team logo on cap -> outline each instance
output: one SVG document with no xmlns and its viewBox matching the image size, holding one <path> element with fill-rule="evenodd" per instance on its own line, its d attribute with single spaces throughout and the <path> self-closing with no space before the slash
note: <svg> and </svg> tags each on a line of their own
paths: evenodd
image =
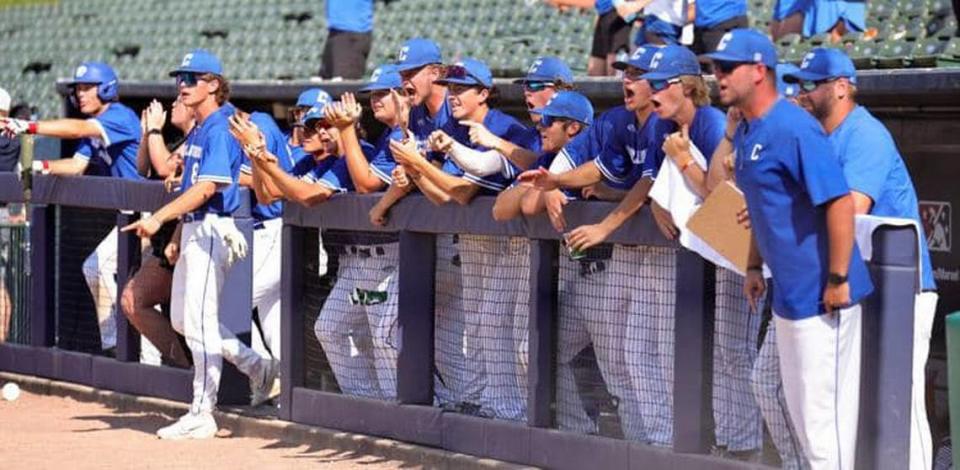
<svg viewBox="0 0 960 470">
<path fill-rule="evenodd" d="M 663 51 L 657 51 L 659 52 L 655 53 L 651 60 L 649 67 L 651 69 L 655 69 L 658 67 L 661 60 L 663 56 Z"/>
<path fill-rule="evenodd" d="M 800 66 L 801 69 L 807 69 L 809 66 L 811 61 L 815 58 L 815 54 L 812 52 L 808 52 L 804 57 L 804 58 Z"/>
<path fill-rule="evenodd" d="M 374 70 L 369 81 L 374 82 L 378 81 L 378 80 L 382 73 L 382 69 L 383 68 L 379 67 Z M 318 100 L 319 102 L 319 97 Z"/>
<path fill-rule="evenodd" d="M 732 32 L 728 32 L 723 36 L 718 44 L 716 49 L 717 51 L 721 51 L 725 50 L 728 44 L 732 38 L 733 36 Z"/>
<path fill-rule="evenodd" d="M 409 46 L 403 46 L 398 53 L 397 60 L 397 61 L 401 62 L 406 60 L 409 52 Z"/>
<path fill-rule="evenodd" d="M 84 76 L 87 72 L 88 70 L 86 66 L 84 65 L 80 65 L 76 70 L 75 74 L 75 78 L 80 78 Z"/>
<path fill-rule="evenodd" d="M 537 58 L 533 63 L 529 69 L 527 74 L 533 74 L 537 72 L 542 65 L 543 62 L 542 59 Z"/>
<path fill-rule="evenodd" d="M 194 54 L 193 53 L 189 53 L 184 56 L 184 57 L 181 63 L 181 67 L 184 67 L 189 66 L 194 56 Z"/>
</svg>

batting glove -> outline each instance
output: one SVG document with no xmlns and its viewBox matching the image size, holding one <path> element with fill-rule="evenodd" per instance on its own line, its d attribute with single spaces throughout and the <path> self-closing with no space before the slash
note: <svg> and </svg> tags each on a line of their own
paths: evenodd
<svg viewBox="0 0 960 470">
<path fill-rule="evenodd" d="M 231 223 L 231 227 L 222 235 L 222 239 L 227 249 L 227 259 L 228 265 L 232 265 L 236 262 L 246 257 L 248 248 L 246 239 L 240 231 Z"/>
<path fill-rule="evenodd" d="M 30 121 L 12 118 L 0 118 L 0 134 L 8 138 L 13 138 L 21 134 L 27 133 L 32 134 L 36 133 L 37 122 L 33 121 Z"/>
</svg>

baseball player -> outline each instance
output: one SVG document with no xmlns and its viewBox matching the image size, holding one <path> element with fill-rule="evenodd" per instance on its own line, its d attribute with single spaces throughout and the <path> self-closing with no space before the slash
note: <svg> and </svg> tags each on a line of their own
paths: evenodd
<svg viewBox="0 0 960 470">
<path fill-rule="evenodd" d="M 619 411 L 625 436 L 634 440 L 669 445 L 673 432 L 653 433 L 654 416 L 646 416 L 658 410 L 653 404 L 662 396 L 650 397 L 658 389 L 648 386 L 645 395 L 631 379 L 627 361 L 641 343 L 635 338 L 628 348 L 623 348 L 630 319 L 626 312 L 642 312 L 649 316 L 655 313 L 650 306 L 643 307 L 644 302 L 655 303 L 659 291 L 672 293 L 672 252 L 658 248 L 614 245 L 610 254 L 588 249 L 603 242 L 612 231 L 643 205 L 646 199 L 653 167 L 659 165 L 663 137 L 673 130 L 672 124 L 660 121 L 653 111 L 650 86 L 641 75 L 651 68 L 651 61 L 659 48 L 638 48 L 627 62 L 617 62 L 613 65 L 623 72 L 624 106 L 611 109 L 599 118 L 593 129 L 599 131 L 600 151 L 573 151 L 576 147 L 567 146 L 554 161 L 549 172 L 541 169 L 524 173 L 521 178 L 543 192 L 542 198 L 549 216 L 558 230 L 567 230 L 562 215 L 562 206 L 567 200 L 561 197 L 559 205 L 552 203 L 549 198 L 561 187 L 581 187 L 604 180 L 615 187 L 630 189 L 617 209 L 600 224 L 578 228 L 568 233 L 566 239 L 569 246 L 596 254 L 604 262 L 602 304 L 599 314 L 585 317 L 588 330 L 594 334 L 594 346 L 602 369 L 610 370 L 611 392 L 619 397 Z M 640 277 L 657 281 L 657 285 L 641 292 L 623 288 L 629 282 L 622 279 Z M 578 422 L 586 424 L 580 406 L 565 403 L 560 411 Z M 601 232 L 589 245 L 581 238 L 593 231 Z M 561 357 L 571 357 L 578 352 L 560 349 Z M 674 300 L 664 298 L 662 303 L 669 306 Z M 657 360 L 654 354 L 647 359 L 652 362 Z M 608 223 L 613 227 L 603 234 Z M 652 277 L 654 270 L 663 270 Z"/>
<path fill-rule="evenodd" d="M 199 439 L 213 437 L 218 428 L 211 413 L 216 403 L 223 356 L 235 363 L 255 384 L 254 397 L 269 393 L 276 375 L 276 366 L 272 360 L 263 360 L 249 365 L 233 357 L 236 350 L 246 348 L 219 321 L 218 306 L 224 279 L 231 264 L 246 255 L 246 242 L 234 224 L 232 214 L 239 206 L 238 182 L 242 156 L 239 144 L 229 134 L 227 118 L 236 111 L 228 102 L 229 85 L 225 78 L 218 58 L 206 50 L 197 49 L 185 55 L 179 67 L 170 74 L 176 78 L 181 101 L 193 110 L 198 123 L 187 138 L 184 156 L 184 174 L 180 196 L 149 217 L 124 227 L 123 231 L 133 231 L 142 237 L 153 236 L 164 222 L 181 217 L 180 258 L 175 266 L 171 298 L 171 322 L 176 330 L 184 334 L 194 361 L 193 399 L 190 410 L 176 422 L 159 430 L 156 434 L 162 439 Z"/>
<path fill-rule="evenodd" d="M 479 396 L 480 413 L 504 419 L 525 420 L 526 380 L 521 352 L 526 342 L 527 320 L 526 302 L 518 285 L 525 279 L 523 262 L 530 247 L 525 240 L 472 236 L 460 236 L 459 247 L 462 261 L 467 361 L 482 365 L 484 385 Z M 490 107 L 487 103 L 493 85 L 491 72 L 485 64 L 475 59 L 467 58 L 448 68 L 446 78 L 437 81 L 447 86 L 451 110 L 458 123 L 431 135 L 431 149 L 435 151 L 474 154 L 492 150 L 472 143 L 470 137 L 471 128 L 463 122 L 481 123 L 494 134 L 527 149 L 532 148 L 537 135 L 514 119 Z M 505 189 L 516 170 L 511 164 L 507 171 L 483 177 L 467 173 L 451 159 L 446 160 L 442 169 L 431 164 L 416 148 L 416 143 L 393 141 L 390 149 L 407 174 L 426 196 L 435 202 L 467 204 L 479 191 L 494 195 Z M 480 345 L 469 345 L 470 338 L 479 338 Z M 496 296 L 483 296 L 482 292 L 493 292 Z"/>
<path fill-rule="evenodd" d="M 753 30 L 740 29 L 723 36 L 715 52 L 708 55 L 716 70 L 722 103 L 739 108 L 744 120 L 733 135 L 723 137 L 731 141 L 736 153 L 735 177 L 745 196 L 755 240 L 743 289 L 754 306 L 765 290 L 760 263 L 769 265 L 773 284 L 773 308 L 784 393 L 791 418 L 808 463 L 813 468 L 854 468 L 859 399 L 860 301 L 873 290 L 869 275 L 854 241 L 854 203 L 835 152 L 819 124 L 799 107 L 777 97 L 774 69 L 777 61 L 776 49 L 767 37 Z"/>
<path fill-rule="evenodd" d="M 288 143 L 292 149 L 296 149 L 300 147 L 303 139 L 302 132 L 303 128 L 302 125 L 304 114 L 314 106 L 322 106 L 331 102 L 333 100 L 326 91 L 317 87 L 307 89 L 300 93 L 296 102 L 289 112 L 290 123 L 290 131 L 288 137 Z M 300 157 L 305 155 L 300 155 L 294 154 L 294 161 L 298 162 Z"/>
<path fill-rule="evenodd" d="M 117 75 L 109 65 L 99 62 L 84 62 L 77 67 L 70 83 L 71 99 L 87 119 L 62 119 L 42 121 L 29 121 L 11 118 L 0 118 L 0 132 L 12 136 L 24 133 L 42 135 L 64 139 L 81 139 L 73 158 L 55 161 L 33 161 L 33 171 L 45 174 L 66 175 L 80 175 L 89 169 L 98 174 L 134 180 L 143 179 L 137 171 L 136 158 L 141 138 L 140 121 L 134 112 L 119 102 L 119 81 Z M 83 273 L 94 301 L 100 332 L 102 350 L 108 351 L 116 347 L 116 311 L 117 231 L 114 226 L 83 264 Z"/>
<path fill-rule="evenodd" d="M 644 76 L 653 90 L 652 103 L 660 119 L 674 122 L 681 130 L 666 138 L 663 147 L 668 162 L 661 167 L 650 193 L 652 199 L 670 213 L 671 229 L 682 227 L 677 234 L 681 244 L 715 262 L 712 252 L 701 251 L 686 229 L 686 221 L 709 192 L 706 181 L 709 161 L 722 139 L 726 121 L 724 114 L 710 105 L 708 88 L 700 74 L 700 67 L 696 56 L 686 47 L 671 45 L 660 50 L 653 59 L 654 67 Z M 754 400 L 750 384 L 750 376 L 757 354 L 756 342 L 760 320 L 759 315 L 751 315 L 748 303 L 742 294 L 742 275 L 718 265 L 716 281 L 716 311 L 714 354 L 713 410 L 716 426 L 716 444 L 734 455 L 752 453 L 760 449 L 763 440 L 759 409 Z"/>
<path fill-rule="evenodd" d="M 924 373 L 938 297 L 930 257 L 919 214 L 919 206 L 915 189 L 907 169 L 892 137 L 884 125 L 856 102 L 856 71 L 851 60 L 840 50 L 817 48 L 806 54 L 799 71 L 788 74 L 784 80 L 799 83 L 800 92 L 798 100 L 801 106 L 818 119 L 826 131 L 843 167 L 843 172 L 850 187 L 856 214 L 903 218 L 915 221 L 920 231 L 920 292 L 916 295 L 914 314 L 913 385 L 911 399 L 910 469 L 930 469 L 933 461 L 933 444 L 925 404 L 925 386 Z"/>
</svg>

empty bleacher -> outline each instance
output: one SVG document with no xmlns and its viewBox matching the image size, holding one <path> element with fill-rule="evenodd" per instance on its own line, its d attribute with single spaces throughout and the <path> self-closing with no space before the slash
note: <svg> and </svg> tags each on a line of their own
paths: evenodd
<svg viewBox="0 0 960 470">
<path fill-rule="evenodd" d="M 304 79 L 316 75 L 327 33 L 323 1 L 313 0 L 72 0 L 0 7 L 0 85 L 12 93 L 16 101 L 26 101 L 37 106 L 41 117 L 58 116 L 61 106 L 53 85 L 57 78 L 68 77 L 79 61 L 100 59 L 114 66 L 122 80 L 163 80 L 185 51 L 195 47 L 206 47 L 220 56 L 231 79 L 274 80 Z M 558 11 L 537 0 L 393 0 L 376 2 L 374 45 L 367 64 L 368 71 L 393 58 L 401 42 L 412 36 L 431 37 L 443 47 L 447 60 L 470 55 L 486 60 L 497 76 L 514 76 L 522 73 L 532 57 L 547 54 L 562 56 L 579 75 L 585 73 L 593 26 L 593 12 Z M 794 34 L 778 41 L 782 58 L 798 62 L 810 47 L 824 45 L 846 48 L 860 68 L 890 68 L 948 66 L 960 59 L 960 39 L 956 38 L 957 22 L 948 0 L 870 0 L 868 16 L 869 33 L 848 34 L 840 44 L 829 44 L 824 36 L 804 39 Z M 750 0 L 752 26 L 765 30 L 774 0 Z"/>
</svg>

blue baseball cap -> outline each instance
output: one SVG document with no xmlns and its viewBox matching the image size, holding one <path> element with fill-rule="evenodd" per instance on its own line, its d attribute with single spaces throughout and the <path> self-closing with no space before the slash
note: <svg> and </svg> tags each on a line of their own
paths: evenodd
<svg viewBox="0 0 960 470">
<path fill-rule="evenodd" d="M 436 80 L 435 83 L 447 85 L 450 84 L 457 84 L 471 86 L 481 86 L 485 88 L 491 88 L 493 85 L 492 73 L 487 65 L 482 61 L 472 58 L 465 58 L 453 65 L 448 67 L 445 78 Z"/>
<path fill-rule="evenodd" d="M 204 49 L 196 49 L 186 54 L 183 58 L 178 68 L 168 74 L 172 77 L 180 73 L 193 73 L 202 74 L 209 73 L 222 76 L 223 72 L 220 60 L 212 53 Z"/>
<path fill-rule="evenodd" d="M 778 94 L 788 98 L 796 97 L 799 93 L 799 87 L 794 83 L 788 83 L 784 80 L 786 75 L 799 71 L 801 69 L 792 63 L 778 63 L 775 69 L 776 73 Z"/>
<path fill-rule="evenodd" d="M 560 91 L 553 96 L 544 107 L 535 109 L 529 112 L 547 117 L 571 119 L 589 126 L 593 123 L 594 108 L 589 100 L 581 94 L 573 91 Z"/>
<path fill-rule="evenodd" d="M 651 60 L 648 72 L 641 76 L 642 79 L 651 80 L 667 80 L 681 76 L 699 76 L 701 73 L 700 65 L 695 54 L 686 47 L 678 45 L 668 45 L 656 51 Z"/>
<path fill-rule="evenodd" d="M 358 90 L 362 93 L 385 90 L 398 89 L 402 88 L 402 79 L 395 65 L 391 64 L 385 64 L 376 68 L 370 78 L 366 85 Z"/>
<path fill-rule="evenodd" d="M 715 52 L 709 53 L 704 56 L 715 61 L 742 63 L 760 63 L 771 69 L 775 68 L 778 61 L 776 48 L 771 40 L 765 35 L 753 29 L 735 29 L 726 33 L 719 42 Z"/>
<path fill-rule="evenodd" d="M 311 107 L 320 104 L 326 105 L 332 101 L 332 97 L 327 92 L 320 88 L 310 88 L 299 94 L 295 107 Z"/>
<path fill-rule="evenodd" d="M 309 122 L 314 121 L 321 119 L 325 119 L 325 110 L 326 106 L 331 103 L 326 103 L 322 104 L 318 103 L 309 108 L 305 114 L 301 117 L 300 124 L 307 127 Z"/>
<path fill-rule="evenodd" d="M 809 81 L 813 82 L 838 78 L 847 78 L 852 83 L 856 84 L 856 69 L 851 59 L 842 50 L 831 48 L 815 48 L 806 54 L 798 70 L 784 76 L 784 81 L 788 83 L 795 83 L 801 81 Z"/>
<path fill-rule="evenodd" d="M 636 49 L 627 61 L 617 61 L 612 64 L 613 68 L 619 70 L 624 70 L 629 66 L 631 66 L 644 71 L 649 71 L 651 67 L 651 61 L 656 53 L 662 48 L 661 46 L 649 45 L 645 45 Z"/>
<path fill-rule="evenodd" d="M 514 81 L 514 83 L 547 82 L 562 82 L 568 84 L 572 84 L 574 79 L 571 70 L 563 60 L 557 57 L 551 56 L 545 56 L 536 58 L 530 67 L 525 77 Z"/>
<path fill-rule="evenodd" d="M 396 61 L 397 71 L 401 72 L 418 68 L 426 65 L 442 63 L 442 56 L 440 48 L 436 43 L 431 40 L 422 38 L 414 38 L 405 42 L 401 47 L 398 53 Z"/>
</svg>

